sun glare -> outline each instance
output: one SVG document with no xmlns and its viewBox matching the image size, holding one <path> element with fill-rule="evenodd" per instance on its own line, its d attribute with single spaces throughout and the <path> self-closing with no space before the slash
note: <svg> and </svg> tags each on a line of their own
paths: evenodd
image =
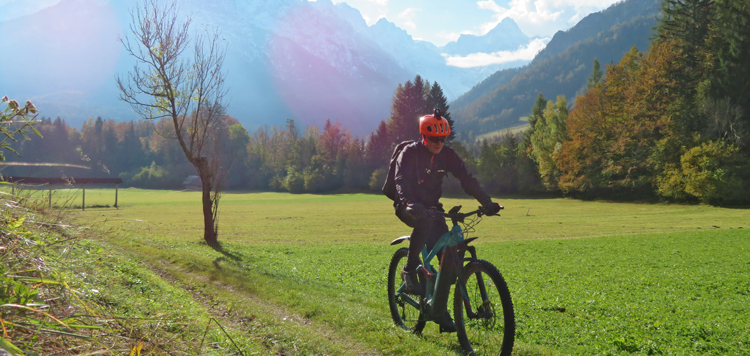
<svg viewBox="0 0 750 356">
<path fill-rule="evenodd" d="M 373 63 L 378 61 L 370 57 L 377 56 L 374 51 L 356 42 L 341 29 L 342 24 L 310 6 L 303 6 L 290 11 L 280 19 L 269 42 L 268 54 L 270 62 L 270 68 L 276 89 L 296 118 L 305 126 L 313 124 L 321 127 L 325 120 L 340 121 L 355 132 L 361 127 L 373 127 L 372 122 L 365 122 L 366 118 L 372 117 L 373 110 L 387 106 L 388 102 L 378 102 L 372 99 L 383 96 L 374 94 L 378 90 L 393 90 L 391 83 L 384 83 Z"/>
<path fill-rule="evenodd" d="M 37 89 L 43 88 L 48 96 L 63 92 L 95 92 L 112 76 L 119 57 L 120 45 L 117 41 L 117 36 L 120 31 L 120 23 L 112 7 L 106 3 L 84 4 L 74 2 L 67 7 L 59 4 L 41 11 L 32 16 L 27 16 L 2 23 L 0 30 L 11 43 L 13 55 L 0 60 L 6 68 L 0 72 L 0 78 L 3 83 L 13 83 L 14 87 L 32 86 Z"/>
</svg>

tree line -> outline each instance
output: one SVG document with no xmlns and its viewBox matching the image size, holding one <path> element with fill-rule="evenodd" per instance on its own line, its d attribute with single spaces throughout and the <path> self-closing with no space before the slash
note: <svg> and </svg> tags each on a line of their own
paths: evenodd
<svg viewBox="0 0 750 356">
<path fill-rule="evenodd" d="M 341 122 L 328 120 L 323 127 L 311 126 L 303 128 L 293 119 L 287 119 L 284 126 L 263 126 L 250 133 L 235 119 L 225 114 L 214 134 L 221 137 L 220 159 L 227 170 L 224 187 L 231 189 L 288 191 L 294 193 L 317 193 L 343 189 L 350 191 L 380 191 L 393 148 L 399 142 L 419 139 L 417 118 L 437 108 L 445 112 L 444 117 L 454 126 L 448 103 L 439 84 L 429 82 L 417 76 L 395 88 L 390 117 L 380 122 L 376 130 L 365 138 L 355 137 Z M 185 159 L 178 142 L 170 137 L 171 119 L 119 122 L 100 118 L 86 120 L 80 130 L 70 126 L 63 119 L 42 117 L 36 126 L 42 137 L 30 137 L 13 145 L 20 156 L 9 157 L 10 161 L 33 163 L 61 162 L 89 166 L 89 170 L 66 167 L 6 167 L 4 175 L 90 177 L 113 176 L 123 178 L 125 186 L 159 189 L 178 189 L 187 176 L 196 174 L 195 168 Z M 448 141 L 466 160 L 470 168 L 490 172 L 508 171 L 503 175 L 513 175 L 508 165 L 517 160 L 517 138 L 509 134 L 503 144 L 504 149 L 498 151 L 497 143 L 463 144 L 455 139 L 455 126 Z M 516 178 L 496 181 L 495 173 L 481 173 L 482 181 L 500 191 L 515 191 Z"/>
<path fill-rule="evenodd" d="M 285 126 L 262 126 L 250 134 L 235 118 L 225 115 L 214 132 L 222 146 L 219 150 L 220 160 L 228 171 L 225 182 L 225 188 L 290 191 L 295 193 L 308 192 L 323 192 L 343 188 L 357 190 L 369 190 L 374 173 L 385 176 L 380 170 L 388 164 L 394 140 L 416 139 L 418 135 L 416 117 L 433 107 L 449 108 L 439 83 L 429 84 L 418 77 L 399 86 L 394 97 L 393 113 L 387 122 L 383 121 L 375 132 L 364 139 L 353 136 L 350 131 L 339 122 L 327 121 L 323 127 L 310 126 L 303 128 L 293 119 L 287 119 Z M 121 177 L 127 186 L 146 188 L 179 188 L 186 176 L 196 174 L 195 168 L 185 160 L 178 141 L 171 138 L 171 118 L 122 122 L 98 118 L 85 121 L 80 130 L 70 126 L 61 118 L 54 119 L 42 117 L 35 126 L 43 137 L 31 137 L 11 145 L 20 155 L 9 157 L 9 161 L 32 163 L 62 162 L 90 166 L 89 170 L 66 167 L 6 167 L 4 175 L 91 177 L 104 175 Z"/>
<path fill-rule="evenodd" d="M 747 25 L 750 9 L 745 0 L 663 0 L 662 16 L 647 54 L 632 48 L 618 64 L 608 66 L 603 80 L 590 80 L 587 92 L 577 98 L 569 113 L 563 96 L 553 102 L 539 96 L 532 119 L 533 129 L 527 132 L 532 142 L 530 154 L 538 164 L 540 176 L 546 189 L 583 197 L 655 197 L 678 201 L 697 201 L 714 204 L 745 204 L 750 186 L 749 138 L 750 120 L 750 69 L 745 61 L 750 54 L 750 29 Z"/>
</svg>

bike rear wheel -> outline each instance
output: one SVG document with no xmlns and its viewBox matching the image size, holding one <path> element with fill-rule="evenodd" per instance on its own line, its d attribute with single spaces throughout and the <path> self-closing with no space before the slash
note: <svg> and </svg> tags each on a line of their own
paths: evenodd
<svg viewBox="0 0 750 356">
<path fill-rule="evenodd" d="M 400 248 L 393 256 L 389 267 L 388 278 L 388 300 L 391 313 L 394 323 L 406 330 L 416 333 L 420 333 L 423 329 L 426 321 L 420 320 L 420 312 L 419 308 L 414 306 L 419 304 L 419 297 L 398 293 L 404 283 L 401 271 L 406 263 L 408 252 L 408 248 Z"/>
<path fill-rule="evenodd" d="M 495 266 L 486 261 L 477 260 L 471 262 L 464 267 L 458 286 L 466 286 L 465 295 L 460 288 L 455 288 L 454 297 L 454 316 L 457 329 L 457 336 L 462 347 L 469 355 L 493 355 L 510 356 L 512 351 L 515 333 L 515 324 L 513 307 L 511 297 L 505 281 Z"/>
</svg>

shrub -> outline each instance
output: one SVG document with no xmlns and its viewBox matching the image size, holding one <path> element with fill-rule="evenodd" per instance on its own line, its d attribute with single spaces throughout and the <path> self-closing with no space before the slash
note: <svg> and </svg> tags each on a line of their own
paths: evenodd
<svg viewBox="0 0 750 356">
<path fill-rule="evenodd" d="M 153 162 L 149 167 L 142 167 L 140 171 L 134 175 L 130 179 L 126 179 L 125 183 L 128 185 L 141 188 L 162 189 L 167 189 L 179 187 L 180 182 L 177 182 L 173 176 L 167 170 Z"/>
<path fill-rule="evenodd" d="M 268 184 L 268 187 L 273 191 L 280 192 L 286 190 L 285 184 L 286 180 L 285 176 L 274 175 L 270 180 Z"/>
<path fill-rule="evenodd" d="M 380 192 L 385 181 L 387 173 L 385 169 L 380 168 L 375 170 L 372 174 L 370 178 L 369 185 L 370 190 L 374 192 Z"/>
<path fill-rule="evenodd" d="M 288 171 L 284 182 L 284 186 L 288 192 L 297 194 L 299 193 L 303 193 L 305 189 L 305 180 L 303 176 L 300 172 L 296 170 L 291 166 Z"/>
<path fill-rule="evenodd" d="M 681 157 L 679 167 L 673 165 L 668 167 L 658 181 L 658 191 L 662 196 L 675 199 L 694 198 L 704 203 L 715 204 L 722 204 L 742 201 L 746 199 L 746 185 L 742 178 L 748 169 L 747 160 L 736 146 L 722 141 L 708 141 L 685 152 Z"/>
<path fill-rule="evenodd" d="M 325 189 L 325 177 L 317 169 L 306 173 L 304 176 L 304 191 L 311 193 L 315 193 Z"/>
</svg>

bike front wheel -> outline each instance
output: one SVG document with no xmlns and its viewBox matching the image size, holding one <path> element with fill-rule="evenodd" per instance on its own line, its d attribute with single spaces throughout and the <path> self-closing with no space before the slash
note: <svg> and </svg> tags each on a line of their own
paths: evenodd
<svg viewBox="0 0 750 356">
<path fill-rule="evenodd" d="M 455 288 L 454 295 L 454 316 L 457 329 L 457 336 L 462 347 L 469 355 L 493 355 L 510 356 L 512 351 L 515 333 L 515 324 L 513 307 L 510 293 L 502 276 L 495 266 L 485 260 L 477 260 L 471 262 L 464 267 L 462 275 L 457 286 L 465 286 L 465 288 Z"/>
<path fill-rule="evenodd" d="M 408 257 L 409 248 L 400 248 L 393 256 L 389 267 L 387 287 L 389 306 L 394 323 L 406 330 L 416 333 L 420 333 L 423 329 L 425 325 L 425 321 L 420 319 L 419 297 L 408 295 L 403 293 L 404 285 L 404 281 L 401 273 Z"/>
</svg>

